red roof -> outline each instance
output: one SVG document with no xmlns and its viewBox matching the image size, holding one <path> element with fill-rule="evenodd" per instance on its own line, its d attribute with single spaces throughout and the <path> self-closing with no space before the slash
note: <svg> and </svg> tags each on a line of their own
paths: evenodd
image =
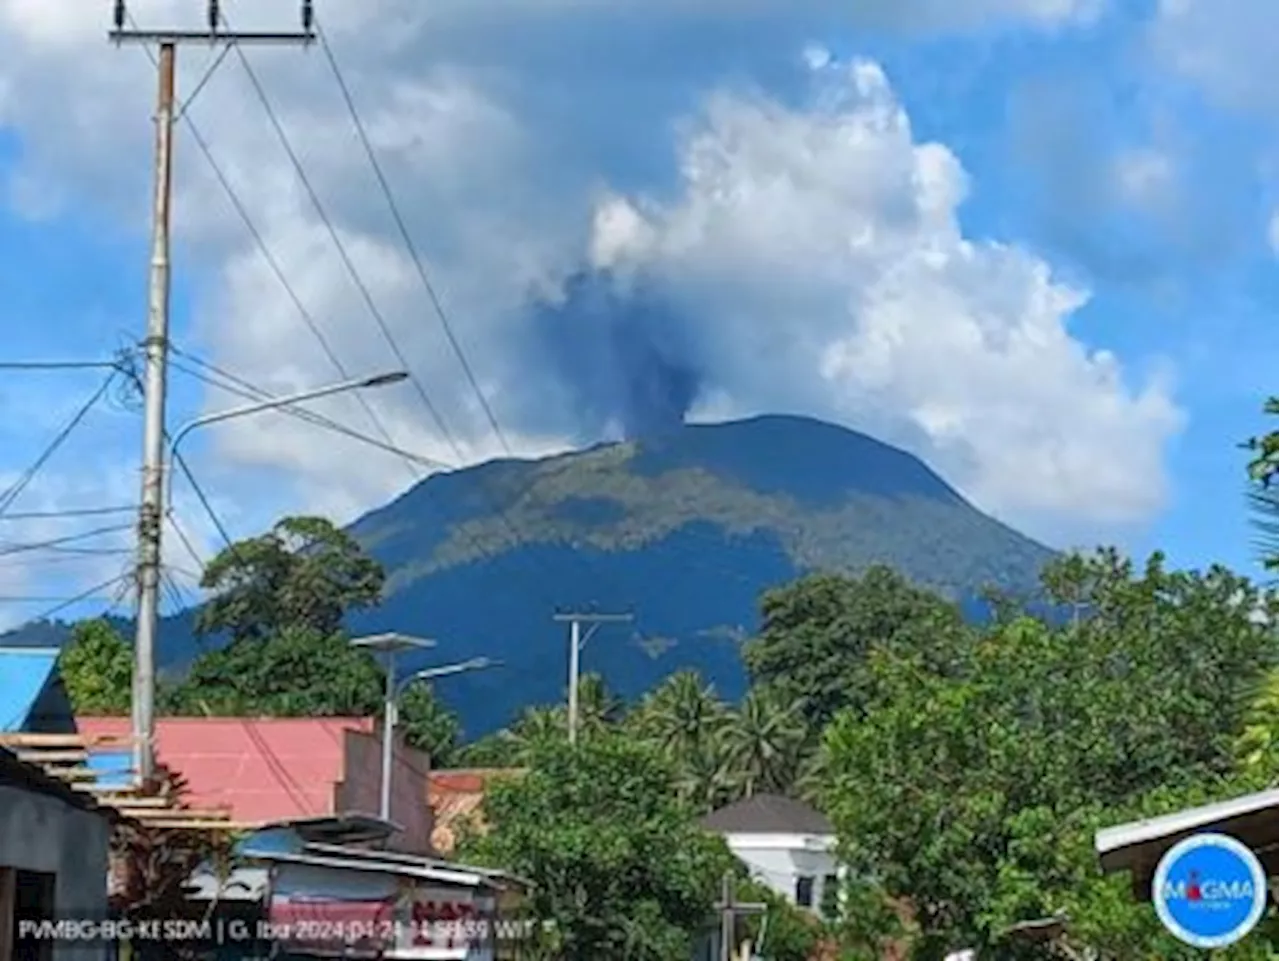
<svg viewBox="0 0 1280 961">
<path fill-rule="evenodd" d="M 369 718 L 167 718 L 156 719 L 156 760 L 186 780 L 189 792 L 185 799 L 193 806 L 230 808 L 233 821 L 264 822 L 335 814 L 335 785 L 344 778 L 344 731 L 372 732 L 374 722 Z M 87 736 L 129 736 L 130 719 L 121 717 L 79 717 L 75 718 L 79 732 Z"/>
</svg>

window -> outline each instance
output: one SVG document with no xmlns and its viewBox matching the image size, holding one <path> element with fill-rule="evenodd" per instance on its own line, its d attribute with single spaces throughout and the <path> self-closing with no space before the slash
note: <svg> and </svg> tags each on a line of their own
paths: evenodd
<svg viewBox="0 0 1280 961">
<path fill-rule="evenodd" d="M 814 888 L 815 878 L 811 876 L 801 876 L 796 879 L 795 894 L 795 900 L 797 905 L 801 907 L 809 908 L 813 907 Z"/>
</svg>

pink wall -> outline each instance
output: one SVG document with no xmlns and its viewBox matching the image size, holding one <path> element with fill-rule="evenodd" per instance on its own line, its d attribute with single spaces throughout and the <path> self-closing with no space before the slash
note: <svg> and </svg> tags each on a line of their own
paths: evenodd
<svg viewBox="0 0 1280 961">
<path fill-rule="evenodd" d="M 429 853 L 433 816 L 428 800 L 428 782 L 429 760 L 426 754 L 406 746 L 398 737 L 394 757 L 391 798 L 391 820 L 404 828 L 403 832 L 393 836 L 392 843 L 397 849 L 414 853 Z M 334 813 L 358 813 L 376 816 L 379 812 L 381 775 L 381 733 L 378 729 L 372 734 L 349 730 L 344 733 L 344 768 L 341 779 L 334 787 Z"/>
</svg>

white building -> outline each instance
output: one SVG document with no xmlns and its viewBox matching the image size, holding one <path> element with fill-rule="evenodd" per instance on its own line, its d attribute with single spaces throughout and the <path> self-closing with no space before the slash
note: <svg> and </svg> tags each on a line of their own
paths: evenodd
<svg viewBox="0 0 1280 961">
<path fill-rule="evenodd" d="M 752 877 L 796 905 L 819 914 L 831 914 L 834 910 L 838 892 L 834 828 L 823 815 L 804 802 L 774 794 L 759 794 L 711 812 L 702 822 L 703 828 L 723 836 L 732 852 L 748 866 Z"/>
</svg>

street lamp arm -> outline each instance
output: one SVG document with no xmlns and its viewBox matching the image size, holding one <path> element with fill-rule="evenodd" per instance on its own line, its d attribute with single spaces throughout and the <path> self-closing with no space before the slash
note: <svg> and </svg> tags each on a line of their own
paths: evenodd
<svg viewBox="0 0 1280 961">
<path fill-rule="evenodd" d="M 406 371 L 390 371 L 363 378 L 352 379 L 288 395 L 273 397 L 201 416 L 185 423 L 172 435 L 169 446 L 169 465 L 176 460 L 179 445 L 187 435 L 198 428 L 242 416 L 292 405 L 346 391 L 385 386 L 404 380 L 409 376 Z M 169 470 L 167 495 L 172 495 L 172 470 Z M 172 506 L 172 497 L 166 495 L 166 502 Z"/>
<path fill-rule="evenodd" d="M 465 661 L 426 669 L 413 673 L 406 677 L 397 684 L 395 692 L 397 697 L 414 682 L 499 666 L 501 662 L 485 657 L 480 657 Z"/>
</svg>

